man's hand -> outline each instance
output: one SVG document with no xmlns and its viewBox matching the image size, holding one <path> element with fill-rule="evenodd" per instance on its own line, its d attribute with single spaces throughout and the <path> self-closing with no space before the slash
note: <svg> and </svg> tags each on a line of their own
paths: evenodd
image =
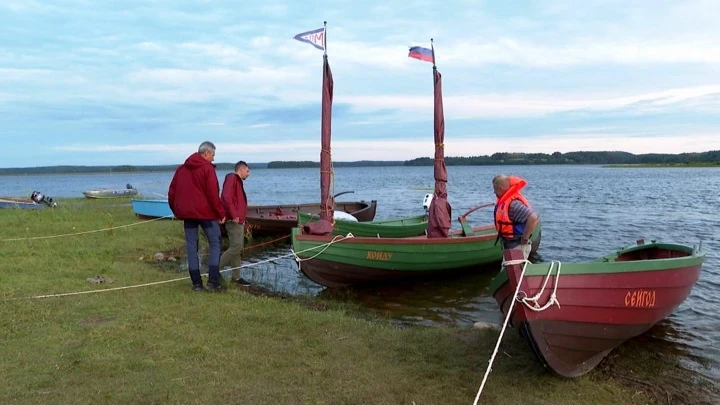
<svg viewBox="0 0 720 405">
<path fill-rule="evenodd" d="M 224 224 L 226 220 L 226 218 L 224 217 L 218 221 L 220 225 L 221 224 Z"/>
<path fill-rule="evenodd" d="M 532 244 L 531 244 L 529 239 L 521 236 L 521 240 L 520 247 L 523 253 L 523 255 L 526 260 L 528 259 L 532 249 Z"/>
<path fill-rule="evenodd" d="M 240 220 L 239 217 L 236 217 L 232 219 L 233 222 L 237 224 L 240 224 Z"/>
</svg>

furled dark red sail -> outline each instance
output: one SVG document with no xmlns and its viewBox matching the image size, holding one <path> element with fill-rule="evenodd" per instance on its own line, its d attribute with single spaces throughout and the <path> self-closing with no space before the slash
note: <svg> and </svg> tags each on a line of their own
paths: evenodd
<svg viewBox="0 0 720 405">
<path fill-rule="evenodd" d="M 333 90 L 333 82 L 332 73 L 327 58 L 324 54 L 323 73 L 322 106 L 321 121 L 321 143 L 320 166 L 321 205 L 320 220 L 305 225 L 304 230 L 307 233 L 317 235 L 330 235 L 333 227 L 334 209 L 334 200 L 330 192 L 332 177 L 331 136 L 331 125 Z"/>
<path fill-rule="evenodd" d="M 447 171 L 444 159 L 444 116 L 442 96 L 442 82 L 441 75 L 434 66 L 433 68 L 434 78 L 434 139 L 435 145 L 434 168 L 434 176 L 435 180 L 434 197 L 429 208 L 429 221 L 426 235 L 430 238 L 435 238 L 448 237 L 451 224 L 451 208 L 447 198 Z"/>
</svg>

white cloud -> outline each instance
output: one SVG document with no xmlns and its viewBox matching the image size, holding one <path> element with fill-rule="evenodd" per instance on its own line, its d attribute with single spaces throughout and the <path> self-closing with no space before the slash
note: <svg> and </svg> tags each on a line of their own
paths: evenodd
<svg viewBox="0 0 720 405">
<path fill-rule="evenodd" d="M 286 15 L 288 11 L 288 6 L 285 4 L 263 4 L 258 10 L 260 14 L 276 18 L 282 17 Z"/>
<path fill-rule="evenodd" d="M 189 101 L 203 101 L 232 96 L 239 96 L 250 98 L 257 96 L 275 95 L 281 86 L 287 86 L 291 83 L 305 79 L 304 73 L 287 67 L 274 68 L 270 67 L 264 68 L 252 67 L 245 71 L 225 68 L 195 69 L 145 69 L 132 72 L 127 76 L 128 81 L 127 86 L 135 89 L 126 93 L 130 96 L 137 96 L 170 101 L 182 100 Z M 117 92 L 123 92 L 123 88 L 117 88 Z"/>
<path fill-rule="evenodd" d="M 252 55 L 246 52 L 242 52 L 239 48 L 222 44 L 214 43 L 202 43 L 190 42 L 188 43 L 183 43 L 177 46 L 177 52 L 183 52 L 185 57 L 195 54 L 205 58 L 211 58 L 207 61 L 212 65 L 218 62 L 229 63 L 240 63 L 241 65 L 254 64 Z"/>
<path fill-rule="evenodd" d="M 558 68 L 580 66 L 593 66 L 598 64 L 637 65 L 655 64 L 660 65 L 690 63 L 720 65 L 720 46 L 715 40 L 698 38 L 686 41 L 634 40 L 615 42 L 595 38 L 572 40 L 550 44 L 542 44 L 519 38 L 510 36 L 488 41 L 448 41 L 437 48 L 438 64 L 442 69 L 453 68 L 471 69 L 487 65 L 507 65 L 525 68 Z M 407 57 L 408 45 L 403 43 L 393 44 L 376 44 L 358 41 L 338 41 L 329 43 L 331 59 L 344 63 L 398 70 L 407 70 L 410 64 L 420 63 Z"/>
<path fill-rule="evenodd" d="M 451 65 L 474 66 L 497 63 L 525 67 L 562 67 L 606 63 L 627 65 L 644 64 L 696 63 L 720 64 L 720 47 L 715 41 L 705 40 L 697 40 L 693 42 L 640 41 L 607 42 L 593 38 L 549 45 L 543 45 L 515 38 L 503 38 L 496 41 L 477 44 L 468 42 L 455 43 L 443 51 L 442 63 Z"/>
<path fill-rule="evenodd" d="M 12 81 L 25 81 L 34 80 L 40 78 L 45 78 L 53 75 L 54 71 L 49 69 L 37 69 L 29 68 L 25 69 L 7 68 L 0 68 L 0 82 L 5 81 L 9 82 Z"/>
<path fill-rule="evenodd" d="M 517 117 L 540 116 L 552 113 L 580 110 L 592 110 L 596 111 L 611 110 L 633 107 L 635 111 L 650 109 L 656 109 L 687 102 L 698 103 L 710 96 L 720 96 L 720 84 L 696 87 L 672 89 L 635 95 L 609 96 L 587 94 L 582 98 L 576 95 L 560 96 L 552 96 L 540 94 L 498 94 L 455 96 L 444 94 L 443 100 L 446 119 L 465 119 L 487 117 Z M 374 111 L 386 109 L 398 110 L 403 116 L 414 118 L 413 114 L 431 114 L 433 106 L 432 93 L 424 96 L 397 95 L 355 96 L 340 96 L 335 99 L 339 102 L 350 103 L 360 111 Z"/>
</svg>

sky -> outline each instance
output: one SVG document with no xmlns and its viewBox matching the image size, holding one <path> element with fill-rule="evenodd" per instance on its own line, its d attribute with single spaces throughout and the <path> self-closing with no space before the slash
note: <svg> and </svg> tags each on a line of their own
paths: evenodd
<svg viewBox="0 0 720 405">
<path fill-rule="evenodd" d="M 432 64 L 408 58 L 408 46 L 434 41 L 438 70 L 442 73 L 446 125 L 445 156 L 490 155 L 497 152 L 554 152 L 616 150 L 637 153 L 677 153 L 720 150 L 720 27 L 715 0 L 664 1 L 603 0 L 509 1 L 458 0 L 401 2 L 330 0 L 307 0 L 300 2 L 197 0 L 122 0 L 107 2 L 80 0 L 2 0 L 0 7 L 0 167 L 67 165 L 179 164 L 207 139 L 217 144 L 216 162 L 291 160 L 319 160 L 322 51 L 292 38 L 298 33 L 322 27 L 327 20 L 327 51 L 334 78 L 332 157 L 334 161 L 414 159 L 433 155 Z"/>
</svg>

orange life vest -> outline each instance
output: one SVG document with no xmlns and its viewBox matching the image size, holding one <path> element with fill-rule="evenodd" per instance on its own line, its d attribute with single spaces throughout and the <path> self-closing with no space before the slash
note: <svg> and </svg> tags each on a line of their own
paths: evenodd
<svg viewBox="0 0 720 405">
<path fill-rule="evenodd" d="M 518 200 L 527 207 L 532 208 L 527 200 L 519 191 L 527 185 L 527 181 L 521 178 L 512 176 L 514 177 L 509 177 L 510 189 L 501 197 L 497 199 L 495 210 L 495 227 L 498 232 L 499 237 L 508 240 L 512 240 L 520 238 L 525 229 L 525 224 L 514 224 L 509 217 L 509 211 L 510 203 L 514 200 Z"/>
</svg>

